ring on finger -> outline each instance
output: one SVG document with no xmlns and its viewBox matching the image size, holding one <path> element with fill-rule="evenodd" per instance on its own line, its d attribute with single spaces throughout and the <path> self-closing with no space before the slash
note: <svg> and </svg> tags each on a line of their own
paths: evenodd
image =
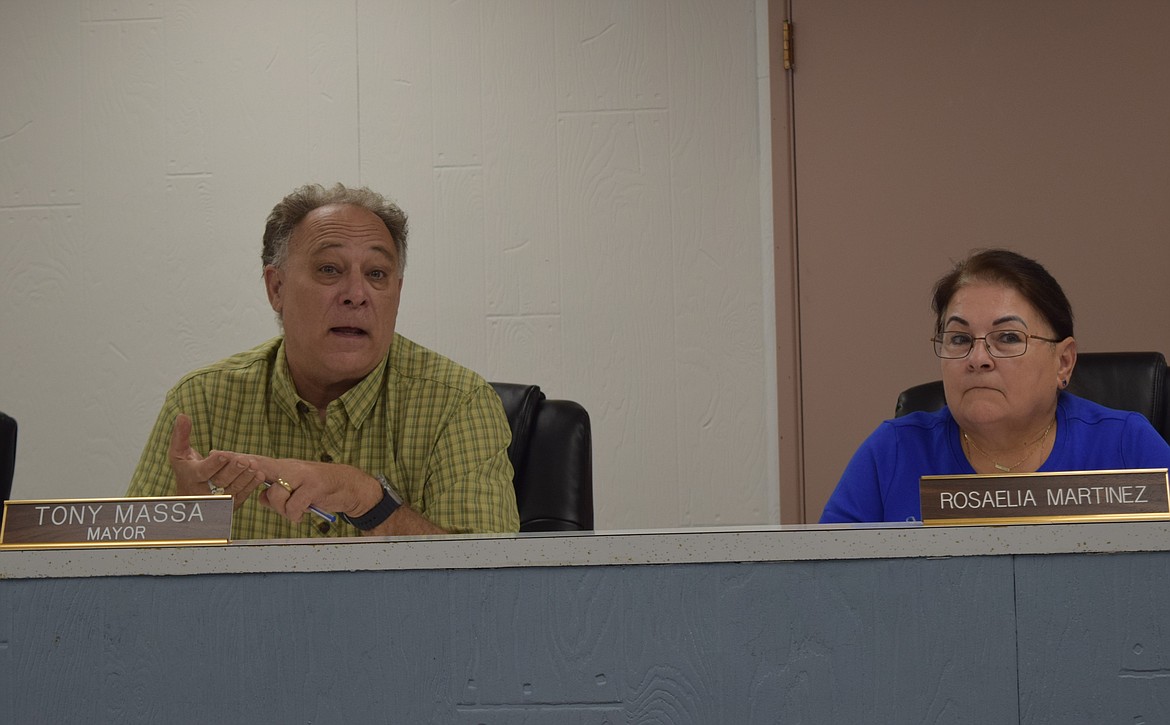
<svg viewBox="0 0 1170 725">
<path fill-rule="evenodd" d="M 215 495 L 222 495 L 225 493 L 225 489 L 223 487 L 219 486 L 212 480 L 208 479 L 207 483 L 209 487 L 210 492 Z"/>
<path fill-rule="evenodd" d="M 278 478 L 277 483 L 282 487 L 289 493 L 293 493 L 293 489 L 291 485 L 282 478 Z"/>
</svg>

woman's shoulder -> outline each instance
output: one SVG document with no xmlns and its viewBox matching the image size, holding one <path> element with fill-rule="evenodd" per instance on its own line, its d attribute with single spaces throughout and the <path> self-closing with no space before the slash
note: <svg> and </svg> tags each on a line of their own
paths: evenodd
<svg viewBox="0 0 1170 725">
<path fill-rule="evenodd" d="M 1058 409 L 1062 410 L 1069 419 L 1092 423 L 1114 420 L 1122 422 L 1134 416 L 1145 418 L 1140 413 L 1128 410 L 1114 409 L 1065 391 L 1061 391 L 1058 400 Z"/>
<path fill-rule="evenodd" d="M 1158 468 L 1170 465 L 1170 446 L 1142 413 L 1110 408 L 1063 391 L 1058 401 L 1058 416 L 1062 430 L 1059 434 L 1062 445 L 1067 454 L 1078 456 L 1078 460 L 1065 470 L 1105 468 Z"/>
<path fill-rule="evenodd" d="M 885 449 L 891 446 L 902 447 L 907 445 L 933 447 L 945 439 L 953 425 L 953 419 L 948 409 L 945 407 L 937 411 L 929 412 L 918 411 L 882 421 L 867 438 L 864 444 L 871 448 Z"/>
<path fill-rule="evenodd" d="M 932 412 L 918 411 L 884 421 L 880 427 L 888 429 L 892 432 L 901 430 L 908 431 L 916 430 L 927 431 L 934 431 L 946 428 L 951 420 L 953 420 L 948 408 L 944 407 Z"/>
<path fill-rule="evenodd" d="M 1067 434 L 1083 443 L 1085 438 L 1097 441 L 1104 440 L 1120 440 L 1153 442 L 1156 447 L 1162 447 L 1165 441 L 1149 420 L 1140 412 L 1110 408 L 1084 398 L 1062 391 L 1058 400 L 1058 416 L 1060 424 L 1065 427 Z"/>
</svg>

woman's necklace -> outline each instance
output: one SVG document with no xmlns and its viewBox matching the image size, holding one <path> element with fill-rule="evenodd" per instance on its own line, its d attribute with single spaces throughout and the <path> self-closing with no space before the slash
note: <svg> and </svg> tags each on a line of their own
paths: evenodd
<svg viewBox="0 0 1170 725">
<path fill-rule="evenodd" d="M 992 456 L 976 444 L 968 435 L 965 431 L 961 431 L 964 439 L 969 447 L 973 447 L 992 463 L 995 468 L 1004 473 L 1010 473 L 1014 469 L 1019 466 L 1031 456 L 1034 451 L 1035 447 L 1044 441 L 1055 423 L 1054 418 L 1039 437 L 1030 443 L 1026 445 L 1025 455 L 1015 463 L 1009 466 L 1004 465 L 996 462 Z"/>
</svg>

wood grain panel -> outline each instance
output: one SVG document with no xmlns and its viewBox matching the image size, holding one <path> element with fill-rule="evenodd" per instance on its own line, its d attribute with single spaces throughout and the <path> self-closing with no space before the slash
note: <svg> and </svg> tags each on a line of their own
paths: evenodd
<svg viewBox="0 0 1170 725">
<path fill-rule="evenodd" d="M 84 379 L 91 368 L 75 353 L 79 345 L 100 355 L 104 352 L 97 342 L 102 320 L 93 313 L 97 301 L 86 283 L 89 264 L 83 215 L 77 206 L 0 209 L 0 224 L 8 238 L 0 247 L 0 366 L 6 372 L 0 388 L 0 408 L 19 422 L 21 455 L 17 457 L 12 497 L 35 498 L 37 489 L 20 476 L 28 461 L 41 461 L 44 479 L 63 497 L 93 495 L 84 477 L 78 477 L 76 463 L 61 455 L 60 440 L 69 439 L 89 453 L 96 447 L 88 442 L 95 432 L 79 413 L 78 402 L 93 394 Z M 52 436 L 27 435 L 23 422 L 39 415 L 52 422 Z M 79 320 L 83 328 L 73 335 L 43 335 L 46 329 L 61 330 L 61 320 Z"/>
<path fill-rule="evenodd" d="M 452 640 L 456 643 L 475 643 L 473 647 L 459 648 L 453 667 L 454 696 L 460 715 L 458 722 L 478 723 L 478 718 L 500 710 L 524 711 L 539 707 L 568 711 L 577 708 L 596 713 L 621 710 L 622 696 L 622 620 L 625 601 L 620 593 L 605 585 L 606 575 L 601 571 L 553 572 L 553 576 L 460 582 L 451 603 Z"/>
<path fill-rule="evenodd" d="M 481 165 L 483 161 L 482 130 L 482 38 L 481 3 L 474 0 L 453 0 L 448 2 L 430 3 L 431 21 L 433 84 L 433 115 L 431 120 L 435 142 L 433 162 L 435 166 L 456 166 Z"/>
<path fill-rule="evenodd" d="M 674 255 L 670 233 L 668 136 L 665 112 L 569 114 L 559 120 L 560 217 L 565 267 L 575 272 L 563 278 L 564 293 L 576 304 L 563 310 L 564 360 L 567 379 L 579 385 L 582 403 L 590 413 L 593 431 L 595 508 L 601 521 L 621 521 L 618 510 L 640 510 L 645 517 L 638 526 L 668 526 L 679 517 L 676 486 L 690 486 L 677 467 L 678 453 L 674 432 L 678 413 L 674 380 L 675 332 L 675 304 L 672 275 L 647 271 L 670 269 Z"/>
<path fill-rule="evenodd" d="M 680 501 L 681 523 L 747 524 L 769 521 L 768 492 L 776 484 L 766 479 L 767 439 L 763 331 L 763 306 L 759 251 L 742 243 L 759 230 L 759 196 L 742 192 L 759 179 L 760 150 L 754 130 L 758 91 L 755 79 L 753 8 L 746 4 L 723 6 L 694 3 L 671 6 L 669 34 L 672 80 L 670 88 L 671 231 L 674 253 L 679 468 L 689 483 Z"/>
<path fill-rule="evenodd" d="M 382 571 L 25 580 L 0 581 L 0 616 L 12 620 L 0 671 L 8 688 L 7 712 L 16 721 L 69 721 L 82 712 L 99 721 L 205 722 L 212 720 L 283 722 L 381 721 L 473 723 L 581 723 L 628 722 L 713 723 L 836 722 L 1018 722 L 1013 557 L 896 560 L 436 571 Z M 1087 667 L 1082 658 L 1039 652 L 1041 659 L 1020 658 L 1023 669 L 1053 669 L 1052 685 L 1067 695 Z M 1159 647 L 1165 634 L 1143 641 Z M 1083 565 L 1093 557 L 1066 557 Z M 1157 619 L 1143 609 L 1143 624 Z"/>
<path fill-rule="evenodd" d="M 84 0 L 80 4 L 80 17 L 84 22 L 151 20 L 161 20 L 164 15 L 164 4 L 158 0 Z"/>
<path fill-rule="evenodd" d="M 669 106 L 669 75 L 666 36 L 668 5 L 664 0 L 636 0 L 632 2 L 612 2 L 608 0 L 560 0 L 556 5 L 557 70 L 557 106 L 560 111 L 624 110 L 665 108 Z"/>
<path fill-rule="evenodd" d="M 535 315 L 518 317 L 492 317 L 486 321 L 488 353 L 482 373 L 502 382 L 517 382 L 538 384 L 550 398 L 569 396 L 576 387 L 564 379 L 562 319 L 556 315 Z"/>
<path fill-rule="evenodd" d="M 171 8 L 165 23 L 168 67 L 167 120 L 177 125 L 168 129 L 168 173 L 214 173 L 223 176 L 228 193 L 223 212 L 231 218 L 259 218 L 260 230 L 268 210 L 281 196 L 300 184 L 311 182 L 355 181 L 358 174 L 357 86 L 354 5 L 297 5 L 292 13 L 286 4 L 268 0 L 252 4 L 180 3 Z M 242 163 L 249 158 L 263 159 L 263 163 Z M 248 237 L 259 235 L 253 225 Z"/>
<path fill-rule="evenodd" d="M 1163 570 L 1165 562 L 1157 555 L 1132 553 L 1093 557 L 1021 557 L 1017 563 L 1018 632 L 1020 655 L 1021 723 L 1043 723 L 1060 721 L 1149 723 L 1170 722 L 1170 697 L 1165 683 L 1170 676 L 1170 627 L 1165 616 L 1170 587 Z"/>
<path fill-rule="evenodd" d="M 441 280 L 436 301 L 436 328 L 433 334 L 436 348 L 452 359 L 475 366 L 486 357 L 486 332 L 484 322 L 484 301 L 485 297 L 483 229 L 484 225 L 483 171 L 478 167 L 461 168 L 437 168 L 434 172 L 436 207 L 434 253 Z"/>
<path fill-rule="evenodd" d="M 52 204 L 75 204 L 81 201 L 80 178 L 82 143 L 80 44 L 79 29 L 75 21 L 76 7 L 65 3 L 5 3 L 0 9 L 0 45 L 8 56 L 22 61 L 0 63 L 0 88 L 4 88 L 4 101 L 0 106 L 0 207 Z M 44 153 L 51 148 L 56 153 Z"/>
<path fill-rule="evenodd" d="M 562 305 L 560 244 L 557 211 L 556 47 L 554 33 L 554 5 L 544 0 L 503 0 L 483 5 L 483 116 L 485 195 L 485 222 L 483 234 L 487 288 L 486 311 L 491 316 L 558 314 Z"/>
<path fill-rule="evenodd" d="M 79 415 L 88 420 L 88 430 L 72 440 L 93 468 L 107 471 L 104 493 L 87 495 L 117 495 L 128 480 L 149 427 L 128 401 L 135 401 L 136 371 L 146 371 L 155 352 L 146 332 L 155 328 L 151 299 L 165 297 L 168 281 L 143 271 L 164 269 L 166 217 L 163 175 L 165 144 L 165 33 L 161 20 L 95 22 L 80 27 L 83 70 L 82 112 L 85 119 L 82 157 L 85 197 L 79 218 L 84 222 L 79 273 L 84 275 L 87 300 L 78 312 L 86 321 L 80 328 L 81 349 L 89 351 L 84 366 L 79 359 L 64 385 L 81 387 L 71 399 L 73 414 L 52 419 L 57 424 Z M 54 478 L 54 496 L 85 495 L 87 476 L 76 467 L 60 462 L 59 453 L 52 465 L 60 478 Z M 46 318 L 45 324 L 60 325 L 61 317 Z M 129 433 L 117 440 L 119 432 Z"/>
</svg>

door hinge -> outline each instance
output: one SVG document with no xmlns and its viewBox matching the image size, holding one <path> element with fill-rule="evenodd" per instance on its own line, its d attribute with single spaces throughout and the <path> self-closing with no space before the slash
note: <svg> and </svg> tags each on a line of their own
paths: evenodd
<svg viewBox="0 0 1170 725">
<path fill-rule="evenodd" d="M 790 20 L 784 20 L 782 27 L 783 68 L 791 71 L 794 67 L 793 24 Z"/>
</svg>

